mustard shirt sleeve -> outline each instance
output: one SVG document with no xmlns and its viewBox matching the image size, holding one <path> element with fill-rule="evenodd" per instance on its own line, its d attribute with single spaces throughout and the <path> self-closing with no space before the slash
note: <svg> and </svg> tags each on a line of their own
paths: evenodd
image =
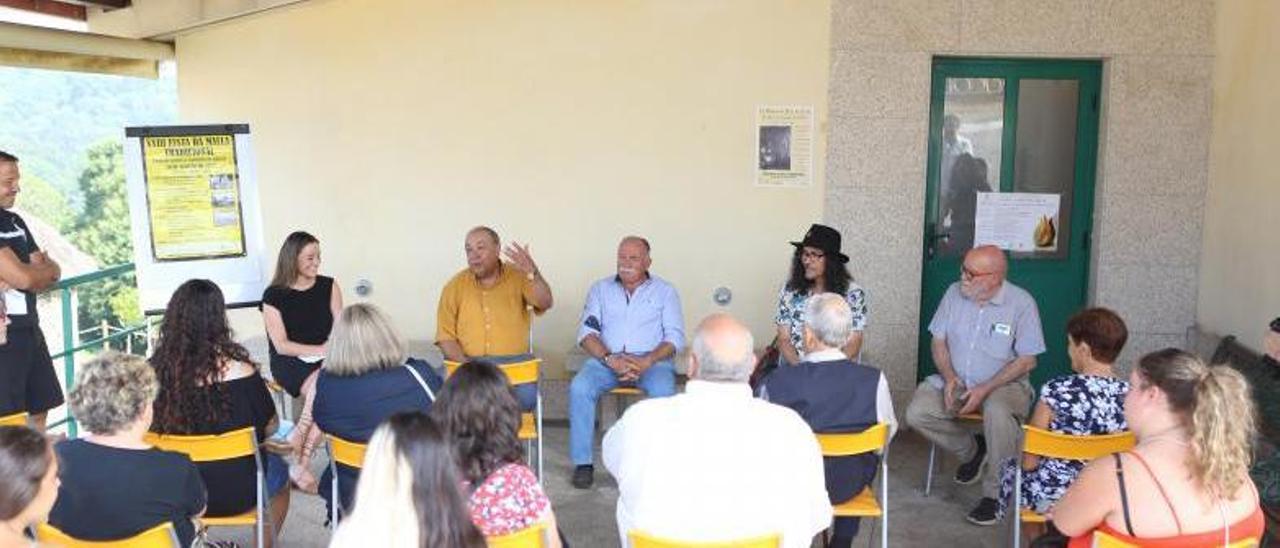
<svg viewBox="0 0 1280 548">
<path fill-rule="evenodd" d="M 459 290 L 456 276 L 449 281 L 442 290 L 438 304 L 436 341 L 455 340 L 459 339 L 457 331 L 457 322 L 459 303 Z"/>
</svg>

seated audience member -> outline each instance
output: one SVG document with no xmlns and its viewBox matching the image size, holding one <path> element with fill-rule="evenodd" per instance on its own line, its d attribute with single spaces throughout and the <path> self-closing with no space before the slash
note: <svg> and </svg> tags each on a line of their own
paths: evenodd
<svg viewBox="0 0 1280 548">
<path fill-rule="evenodd" d="M 315 493 L 316 481 L 309 468 L 312 453 L 321 436 L 313 427 L 312 410 L 314 399 L 314 384 L 334 321 L 343 306 L 341 289 L 333 278 L 317 274 L 321 261 L 319 242 L 312 234 L 296 230 L 288 235 L 278 254 L 276 267 L 271 283 L 264 291 L 260 307 L 268 337 L 269 363 L 273 379 L 292 397 L 303 397 L 303 406 L 295 427 L 288 435 L 296 459 L 289 471 L 291 480 L 303 491 Z"/>
<path fill-rule="evenodd" d="M 629 530 L 689 542 L 723 541 L 780 533 L 783 548 L 809 547 L 814 535 L 831 524 L 832 510 L 825 487 L 820 446 L 808 425 L 792 410 L 753 398 L 747 381 L 755 365 L 751 332 L 730 315 L 718 314 L 704 319 L 694 334 L 686 393 L 666 398 L 645 400 L 634 404 L 606 434 L 603 444 L 603 463 L 618 482 L 617 520 L 624 547 Z"/>
<path fill-rule="evenodd" d="M 931 354 L 938 371 L 919 384 L 904 415 L 906 423 L 941 449 L 960 458 L 961 463 L 954 476 L 955 483 L 966 485 L 982 480 L 982 497 L 966 517 L 969 522 L 984 526 L 996 524 L 1000 483 L 998 466 L 986 466 L 988 460 L 997 464 L 1020 453 L 1022 428 L 1034 394 L 1028 378 L 1045 346 L 1037 305 L 1031 293 L 1006 280 L 1009 265 L 1003 251 L 991 245 L 971 249 L 964 256 L 959 280 L 947 289 L 930 322 Z M 982 413 L 982 433 L 976 435 L 957 418 L 972 413 Z"/>
<path fill-rule="evenodd" d="M 1264 436 L 1263 441 L 1265 445 L 1271 445 L 1269 452 L 1260 454 L 1249 473 L 1258 488 L 1262 506 L 1268 508 L 1280 506 L 1280 448 L 1275 447 L 1265 436 L 1273 433 L 1268 431 L 1268 427 L 1273 428 L 1280 423 L 1280 401 L 1266 395 L 1280 388 L 1280 318 L 1276 318 L 1271 323 L 1263 338 L 1264 353 L 1260 360 L 1265 369 L 1257 372 L 1248 379 L 1254 391 L 1254 400 L 1258 407 L 1259 427 Z"/>
<path fill-rule="evenodd" d="M 58 489 L 58 464 L 50 444 L 45 436 L 29 428 L 14 426 L 0 427 L 0 489 L 0 548 L 27 548 L 33 546 L 31 540 L 26 538 L 22 531 L 45 521 L 54 503 Z"/>
<path fill-rule="evenodd" d="M 514 363 L 532 358 L 530 331 L 533 314 L 541 315 L 553 306 L 552 292 L 527 247 L 514 242 L 503 249 L 497 232 L 487 226 L 477 226 L 466 232 L 464 249 L 468 267 L 452 277 L 443 288 L 438 301 L 436 342 L 445 359 L 461 364 L 479 358 L 494 364 Z M 537 385 L 530 383 L 515 387 L 522 410 L 531 411 L 536 404 Z"/>
<path fill-rule="evenodd" d="M 1118 433 L 1127 429 L 1124 413 L 1124 399 L 1130 385 L 1116 376 L 1113 364 L 1127 341 L 1127 328 L 1120 317 L 1107 308 L 1090 308 L 1075 314 L 1067 323 L 1067 350 L 1074 373 L 1052 379 L 1042 386 L 1039 398 L 1028 425 L 1054 432 L 1083 436 Z M 1020 505 L 1043 515 L 1062 497 L 1086 463 L 1082 461 L 1024 455 L 1022 459 L 1023 477 Z M 1014 488 L 1017 458 L 1008 458 L 1002 464 L 998 517 L 1002 517 Z"/>
<path fill-rule="evenodd" d="M 107 352 L 81 366 L 76 385 L 69 394 L 70 413 L 89 435 L 57 443 L 56 450 L 61 470 L 61 485 L 48 523 L 73 537 L 85 540 L 112 540 L 130 537 L 165 522 L 172 523 L 182 546 L 190 546 L 195 535 L 194 521 L 205 512 L 206 492 L 199 471 L 186 455 L 155 449 L 143 440 L 153 419 L 153 404 L 159 389 L 153 368 L 140 357 Z"/>
<path fill-rule="evenodd" d="M 472 521 L 485 536 L 498 536 L 522 530 L 540 522 L 547 524 L 548 548 L 560 547 L 552 506 L 534 473 L 522 463 L 523 452 L 517 434 L 520 423 L 520 410 L 506 377 L 497 366 L 481 361 L 474 361 L 463 365 L 446 381 L 432 415 L 449 438 L 469 493 L 468 504 Z"/>
<path fill-rule="evenodd" d="M 1257 493 L 1247 475 L 1254 429 L 1253 405 L 1248 395 L 1248 386 L 1240 374 L 1227 367 L 1208 367 L 1193 355 L 1171 347 L 1142 357 L 1130 376 L 1124 415 L 1138 443 L 1131 451 L 1094 460 L 1085 468 L 1052 511 L 1052 521 L 1063 534 L 1072 537 L 1071 548 L 1090 547 L 1094 530 L 1103 531 L 1123 541 L 1143 547 L 1210 547 L 1262 536 L 1264 521 Z"/>
<path fill-rule="evenodd" d="M 886 378 L 880 370 L 852 362 L 842 351 L 852 333 L 850 317 L 852 312 L 845 298 L 832 292 L 810 297 L 805 307 L 805 322 L 802 345 L 805 352 L 797 366 L 779 368 L 766 377 L 760 393 L 763 399 L 796 410 L 815 433 L 860 432 L 878 423 L 888 423 L 891 437 L 898 427 Z M 871 483 L 876 474 L 879 457 L 872 452 L 859 455 L 824 459 L 826 486 L 830 502 L 834 504 L 852 499 Z M 859 518 L 837 517 L 834 523 L 831 547 L 843 548 L 850 546 L 858 530 Z"/>
<path fill-rule="evenodd" d="M 342 311 L 333 329 L 323 367 L 316 382 L 314 417 L 317 425 L 322 431 L 353 442 L 366 443 L 378 425 L 399 411 L 429 411 L 443 382 L 425 361 L 407 357 L 404 343 L 385 314 L 372 304 L 361 303 L 349 306 Z M 349 509 L 360 471 L 340 464 L 338 468 L 341 509 Z M 328 504 L 332 504 L 331 472 L 326 468 L 320 483 L 320 492 Z"/>
<path fill-rule="evenodd" d="M 353 513 L 341 522 L 329 546 L 333 548 L 416 548 L 423 547 L 484 548 L 487 542 L 470 520 L 464 497 L 459 488 L 461 482 L 447 438 L 431 418 L 420 412 L 394 414 L 373 433 L 367 449 Z"/>
<path fill-rule="evenodd" d="M 618 246 L 616 274 L 595 282 L 589 291 L 578 330 L 578 343 L 592 358 L 585 361 L 571 383 L 569 403 L 570 431 L 570 460 L 575 466 L 571 485 L 581 489 L 590 487 L 594 481 L 593 452 L 597 403 L 601 395 L 623 384 L 640 387 L 648 397 L 666 397 L 676 393 L 675 369 L 672 359 L 684 344 L 684 327 L 679 296 L 674 287 L 664 280 L 650 275 L 650 246 L 645 239 L 629 235 Z"/>
<path fill-rule="evenodd" d="M 232 333 L 227 321 L 224 297 L 217 285 L 208 280 L 196 279 L 183 283 L 172 295 L 161 324 L 158 342 L 150 361 L 159 383 L 160 390 L 154 406 L 153 432 L 180 435 L 221 434 L 253 425 L 259 444 L 277 427 L 275 407 L 265 382 L 246 349 L 232 340 Z M 238 459 L 197 464 L 209 495 L 206 515 L 216 517 L 239 515 L 256 507 L 256 465 L 252 456 Z M 280 530 L 289 507 L 288 466 L 280 456 L 264 452 L 262 456 L 269 504 L 268 544 Z"/>
</svg>

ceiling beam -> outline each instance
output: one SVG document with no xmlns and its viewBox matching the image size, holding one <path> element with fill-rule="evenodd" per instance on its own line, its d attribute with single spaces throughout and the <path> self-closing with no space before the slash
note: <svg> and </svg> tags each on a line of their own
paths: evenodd
<svg viewBox="0 0 1280 548">
<path fill-rule="evenodd" d="M 86 8 L 82 5 L 56 0 L 0 0 L 0 6 L 36 13 L 82 21 L 86 21 Z"/>
<path fill-rule="evenodd" d="M 129 7 L 131 4 L 131 0 L 65 0 L 63 1 L 84 6 L 97 7 L 108 9 L 120 9 Z"/>
</svg>

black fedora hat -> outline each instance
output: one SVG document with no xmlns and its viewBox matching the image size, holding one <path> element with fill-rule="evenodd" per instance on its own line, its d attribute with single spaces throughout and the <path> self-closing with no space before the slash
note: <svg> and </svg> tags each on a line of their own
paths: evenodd
<svg viewBox="0 0 1280 548">
<path fill-rule="evenodd" d="M 848 263 L 849 257 L 841 252 L 841 234 L 833 228 L 820 224 L 813 224 L 805 234 L 802 241 L 790 243 L 797 248 L 810 247 L 820 249 L 828 256 L 834 256 L 842 263 Z"/>
</svg>

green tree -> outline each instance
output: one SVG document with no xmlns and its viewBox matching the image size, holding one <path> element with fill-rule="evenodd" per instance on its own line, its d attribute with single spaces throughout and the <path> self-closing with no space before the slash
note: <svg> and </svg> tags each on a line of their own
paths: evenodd
<svg viewBox="0 0 1280 548">
<path fill-rule="evenodd" d="M 122 147 L 116 139 L 107 139 L 99 142 L 88 149 L 86 167 L 79 179 L 79 187 L 85 201 L 85 208 L 75 225 L 71 239 L 78 248 L 96 258 L 103 267 L 113 266 L 132 261 L 133 255 L 129 215 L 126 194 Z M 134 281 L 131 276 L 111 278 L 84 286 L 79 291 L 79 321 L 86 328 L 99 325 L 103 319 L 116 326 L 137 324 L 142 319 Z"/>
<path fill-rule="evenodd" d="M 75 214 L 64 194 L 46 181 L 35 175 L 24 172 L 21 179 L 21 194 L 18 205 L 24 211 L 44 221 L 57 229 L 59 233 L 65 234 L 73 227 L 75 220 Z"/>
</svg>

